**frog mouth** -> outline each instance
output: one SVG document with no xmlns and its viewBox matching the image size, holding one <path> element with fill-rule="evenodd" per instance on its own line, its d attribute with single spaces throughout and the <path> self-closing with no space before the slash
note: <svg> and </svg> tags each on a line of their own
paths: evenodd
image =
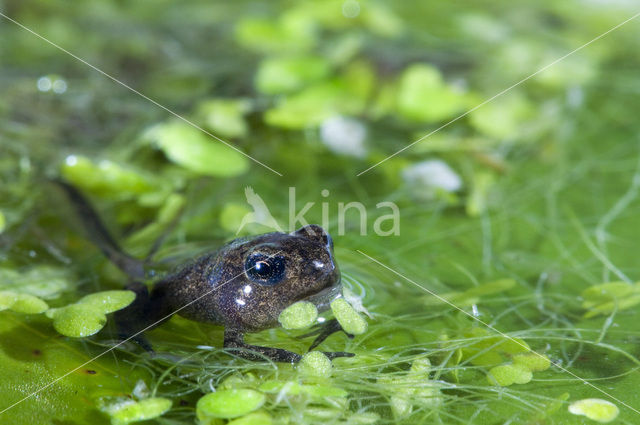
<svg viewBox="0 0 640 425">
<path fill-rule="evenodd" d="M 328 310 L 331 302 L 336 299 L 342 296 L 342 289 L 340 277 L 337 282 L 331 286 L 327 287 L 322 290 L 307 297 L 303 300 L 313 303 L 320 312 Z"/>
</svg>

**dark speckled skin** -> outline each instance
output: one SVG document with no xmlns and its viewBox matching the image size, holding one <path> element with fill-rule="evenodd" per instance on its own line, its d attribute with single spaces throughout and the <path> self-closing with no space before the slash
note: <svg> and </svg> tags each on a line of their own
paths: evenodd
<svg viewBox="0 0 640 425">
<path fill-rule="evenodd" d="M 245 344 L 243 336 L 245 332 L 255 332 L 278 326 L 278 318 L 281 312 L 293 303 L 302 300 L 313 302 L 320 311 L 326 310 L 330 302 L 341 294 L 340 274 L 333 256 L 333 244 L 331 238 L 319 225 L 308 225 L 290 234 L 277 232 L 232 241 L 216 252 L 203 256 L 193 264 L 156 283 L 150 295 L 140 292 L 136 302 L 141 301 L 138 306 L 132 305 L 124 313 L 126 322 L 149 323 L 174 313 L 195 321 L 225 325 L 224 347 L 235 350 L 242 357 L 254 360 L 268 359 L 281 362 L 296 362 L 301 359 L 301 355 L 286 350 Z M 247 272 L 245 264 L 247 257 L 256 253 L 284 257 L 285 271 L 284 278 L 274 285 L 266 285 L 252 279 Z M 311 347 L 316 346 L 332 333 L 342 330 L 334 319 L 318 335 Z M 349 357 L 354 354 L 343 352 L 324 352 L 330 358 Z M 146 311 L 144 319 L 135 315 L 141 311 Z"/>
<path fill-rule="evenodd" d="M 291 304 L 322 292 L 328 298 L 339 295 L 340 275 L 334 259 L 331 238 L 320 226 L 310 225 L 290 234 L 277 232 L 232 241 L 215 253 L 204 256 L 194 264 L 157 283 L 152 292 L 152 298 L 164 299 L 169 310 L 174 311 L 190 303 L 177 313 L 183 317 L 197 321 L 224 325 L 228 329 L 244 332 L 255 332 L 278 326 L 277 320 L 280 313 Z M 266 286 L 252 280 L 245 271 L 245 258 L 256 252 L 268 255 L 282 255 L 285 259 L 285 277 L 281 282 L 271 286 Z M 314 302 L 323 310 L 330 299 L 315 298 Z"/>
<path fill-rule="evenodd" d="M 306 300 L 314 303 L 320 311 L 326 310 L 330 302 L 341 294 L 340 275 L 333 256 L 333 244 L 331 238 L 319 225 L 309 225 L 289 234 L 278 232 L 234 240 L 217 251 L 204 256 L 173 274 L 155 283 L 150 291 L 140 281 L 144 276 L 144 263 L 124 253 L 111 236 L 88 200 L 74 187 L 63 181 L 56 180 L 56 184 L 64 190 L 75 208 L 91 239 L 113 263 L 126 273 L 133 281 L 126 287 L 137 294 L 133 303 L 126 308 L 115 313 L 120 335 L 127 339 L 133 339 L 151 351 L 151 347 L 141 333 L 159 325 L 175 313 L 195 321 L 217 324 L 225 326 L 224 346 L 242 357 L 255 360 L 267 359 L 284 362 L 298 362 L 302 356 L 287 350 L 246 344 L 243 337 L 245 332 L 254 332 L 278 326 L 277 318 L 283 310 L 297 301 Z M 270 285 L 249 275 L 246 270 L 247 256 L 261 253 L 267 257 L 280 256 L 284 263 L 284 276 Z M 329 320 L 310 347 L 315 347 L 332 333 L 342 330 L 336 320 Z M 327 352 L 330 358 L 351 356 L 354 354 L 342 352 Z"/>
</svg>

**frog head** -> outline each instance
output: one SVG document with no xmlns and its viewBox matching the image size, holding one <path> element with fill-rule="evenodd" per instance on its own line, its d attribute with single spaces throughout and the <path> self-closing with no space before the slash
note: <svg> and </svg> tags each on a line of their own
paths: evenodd
<svg viewBox="0 0 640 425">
<path fill-rule="evenodd" d="M 183 288 L 189 291 L 189 297 L 196 298 L 206 291 L 211 292 L 180 313 L 188 318 L 222 324 L 226 327 L 243 331 L 253 332 L 277 326 L 277 319 L 281 312 L 296 301 L 306 300 L 312 302 L 321 311 L 326 309 L 331 301 L 341 294 L 340 274 L 333 253 L 333 243 L 330 236 L 321 226 L 307 225 L 291 233 L 276 232 L 235 240 L 224 246 L 216 255 L 211 257 L 202 271 L 201 278 L 184 278 L 189 284 Z"/>
</svg>

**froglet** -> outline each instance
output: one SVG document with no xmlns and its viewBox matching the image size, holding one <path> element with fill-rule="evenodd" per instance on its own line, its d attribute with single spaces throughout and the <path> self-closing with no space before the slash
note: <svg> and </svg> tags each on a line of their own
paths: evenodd
<svg viewBox="0 0 640 425">
<path fill-rule="evenodd" d="M 137 294 L 135 301 L 126 308 L 114 314 L 122 338 L 134 339 L 150 350 L 150 345 L 141 337 L 142 331 L 158 326 L 174 314 L 196 321 L 224 326 L 224 347 L 242 357 L 254 360 L 268 359 L 279 362 L 299 362 L 301 355 L 284 349 L 251 345 L 244 342 L 244 333 L 256 332 L 278 326 L 278 318 L 281 312 L 294 303 L 302 300 L 312 302 L 319 311 L 327 310 L 331 302 L 342 295 L 340 273 L 334 257 L 332 238 L 321 226 L 307 225 L 291 233 L 274 232 L 256 236 L 235 239 L 217 250 L 206 254 L 175 272 L 153 283 L 150 289 L 140 281 L 144 274 L 142 262 L 124 253 L 112 238 L 89 202 L 76 188 L 64 182 L 57 181 L 67 194 L 83 222 L 92 241 L 98 245 L 107 257 L 133 279 L 127 287 Z M 319 334 L 309 350 L 314 348 L 332 333 L 342 330 L 336 320 L 328 320 L 321 329 L 308 335 Z M 353 353 L 339 352 L 324 352 L 329 358 L 352 357 Z"/>
</svg>

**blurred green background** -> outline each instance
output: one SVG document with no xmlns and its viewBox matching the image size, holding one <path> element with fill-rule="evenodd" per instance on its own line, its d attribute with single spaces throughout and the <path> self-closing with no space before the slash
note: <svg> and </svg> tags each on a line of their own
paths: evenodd
<svg viewBox="0 0 640 425">
<path fill-rule="evenodd" d="M 250 185 L 285 229 L 292 213 L 313 202 L 304 218 L 325 225 L 333 236 L 344 282 L 370 312 L 369 332 L 350 340 L 340 333 L 331 337 L 322 348 L 356 352 L 354 359 L 337 359 L 331 377 L 308 376 L 289 365 L 255 364 L 222 353 L 222 329 L 175 318 L 148 335 L 160 355 L 152 357 L 129 343 L 86 365 L 0 415 L 1 424 L 122 424 L 145 418 L 157 424 L 223 424 L 232 419 L 210 419 L 195 403 L 213 389 L 256 389 L 267 396 L 260 410 L 233 423 L 414 424 L 588 424 L 594 420 L 568 412 L 570 403 L 593 397 L 614 403 L 620 414 L 610 423 L 639 424 L 640 349 L 638 264 L 640 165 L 640 20 L 634 19 L 440 130 L 445 124 L 637 14 L 638 4 L 626 0 L 389 2 L 363 0 L 250 2 L 89 0 L 81 2 L 0 0 L 0 12 L 50 41 L 44 40 L 0 16 L 0 292 L 0 411 L 92 358 L 116 343 L 108 329 L 92 337 L 77 339 L 58 334 L 46 316 L 14 301 L 28 294 L 59 308 L 97 291 L 122 288 L 126 280 L 87 240 L 65 197 L 47 179 L 61 175 L 87 193 L 125 249 L 143 258 L 158 237 L 166 236 L 156 257 L 167 269 L 235 237 L 243 216 L 250 211 L 244 189 Z M 311 341 L 280 329 L 249 336 L 249 341 L 303 352 Z M 360 250 L 522 343 L 511 341 L 355 251 Z M 613 396 L 617 401 L 553 366 L 515 367 L 527 356 L 523 345 Z M 380 235 L 373 223 L 391 211 L 380 202 L 393 202 L 399 209 L 399 234 Z M 361 202 L 367 221 L 351 208 L 340 226 L 339 203 Z M 263 166 L 172 115 L 169 110 L 261 162 Z M 149 98 L 142 97 L 81 62 L 78 57 Z M 262 233 L 271 229 L 253 223 L 242 234 Z M 430 136 L 387 160 L 388 156 L 433 132 Z"/>
</svg>

